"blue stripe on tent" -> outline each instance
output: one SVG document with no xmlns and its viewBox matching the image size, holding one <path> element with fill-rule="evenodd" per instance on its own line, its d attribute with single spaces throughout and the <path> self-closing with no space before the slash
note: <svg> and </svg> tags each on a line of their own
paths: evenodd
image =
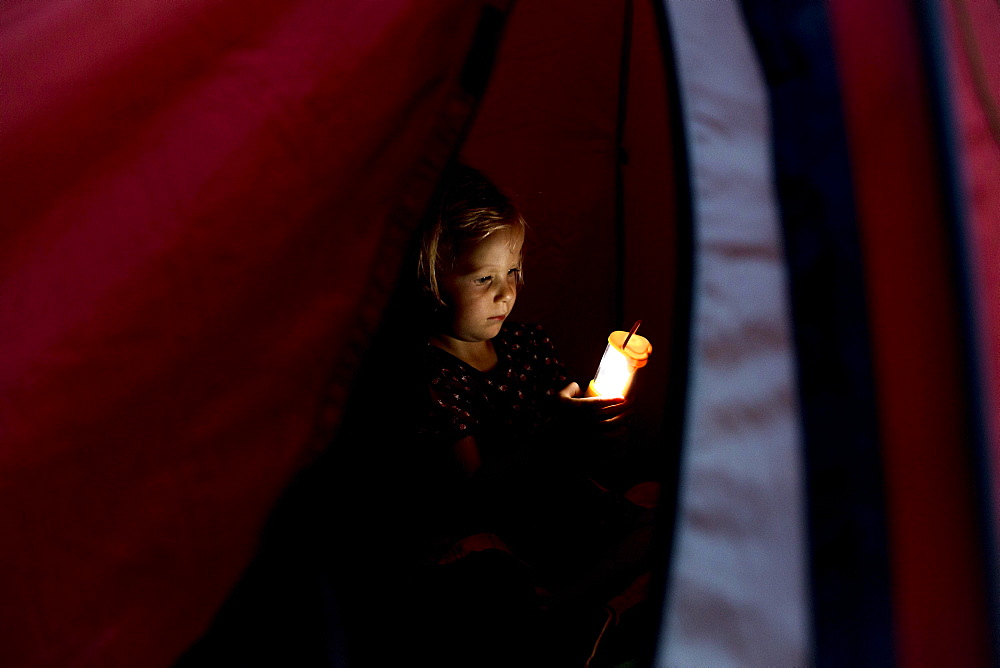
<svg viewBox="0 0 1000 668">
<path fill-rule="evenodd" d="M 821 0 L 744 0 L 740 1 L 770 90 L 774 141 L 774 166 L 790 275 L 795 342 L 797 349 L 808 488 L 814 617 L 814 657 L 817 665 L 891 665 L 894 657 L 886 513 L 865 289 L 849 158 L 827 16 Z"/>
<path fill-rule="evenodd" d="M 675 539 L 657 665 L 807 665 L 811 655 L 803 480 L 787 279 L 771 168 L 768 105 L 765 85 L 736 3 L 665 3 L 673 38 L 691 169 L 694 227 L 694 274 L 689 375 Z"/>
</svg>

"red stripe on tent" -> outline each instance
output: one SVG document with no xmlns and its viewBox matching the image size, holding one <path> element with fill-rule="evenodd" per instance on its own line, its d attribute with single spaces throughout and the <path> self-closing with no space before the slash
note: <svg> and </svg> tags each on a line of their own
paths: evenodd
<svg viewBox="0 0 1000 668">
<path fill-rule="evenodd" d="M 844 91 L 845 114 L 853 155 L 859 217 L 866 258 L 873 340 L 887 480 L 898 656 L 902 665 L 987 665 L 990 657 L 982 559 L 964 408 L 968 399 L 960 378 L 961 355 L 956 302 L 948 252 L 949 242 L 932 135 L 928 97 L 912 6 L 903 0 L 875 3 L 858 0 L 839 0 L 829 5 Z"/>
<path fill-rule="evenodd" d="M 983 366 L 987 405 L 986 410 L 990 437 L 995 518 L 1000 516 L 1000 383 L 1000 249 L 1000 68 L 996 56 L 1000 51 L 1000 4 L 989 0 L 960 0 L 948 4 L 952 71 L 958 126 L 958 137 L 966 178 L 973 261 L 979 290 L 976 297 L 982 347 L 980 356 Z M 1000 536 L 1000 525 L 994 530 Z"/>
</svg>

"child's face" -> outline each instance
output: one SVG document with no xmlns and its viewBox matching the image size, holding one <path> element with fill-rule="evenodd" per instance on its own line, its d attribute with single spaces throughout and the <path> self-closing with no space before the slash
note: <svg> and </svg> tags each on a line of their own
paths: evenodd
<svg viewBox="0 0 1000 668">
<path fill-rule="evenodd" d="M 462 341 L 477 342 L 490 340 L 499 333 L 501 326 L 513 307 L 516 298 L 517 282 L 522 257 L 523 231 L 515 229 L 501 229 L 479 242 L 466 248 L 457 259 L 454 269 L 445 276 L 442 284 L 445 300 L 448 306 L 446 331 L 444 333 Z"/>
</svg>

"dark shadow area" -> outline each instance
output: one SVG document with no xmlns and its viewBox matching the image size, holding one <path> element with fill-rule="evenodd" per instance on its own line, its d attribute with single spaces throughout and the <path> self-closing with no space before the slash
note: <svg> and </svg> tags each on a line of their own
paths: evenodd
<svg viewBox="0 0 1000 668">
<path fill-rule="evenodd" d="M 422 390 L 416 368 L 424 342 L 417 337 L 399 337 L 399 331 L 411 331 L 415 315 L 413 286 L 403 280 L 393 297 L 355 383 L 340 428 L 324 456 L 297 476 L 277 505 L 266 528 L 258 554 L 204 636 L 177 663 L 178 668 L 273 665 L 353 667 L 407 665 L 417 661 L 441 665 L 583 665 L 600 636 L 591 666 L 615 666 L 632 660 L 637 667 L 651 663 L 659 617 L 659 596 L 631 600 L 602 632 L 609 619 L 603 610 L 561 610 L 556 614 L 540 603 L 539 590 L 547 585 L 537 571 L 508 554 L 496 550 L 476 553 L 447 570 L 444 578 L 429 574 L 421 565 L 422 536 L 418 535 L 437 501 L 433 463 L 422 459 L 414 446 L 413 426 Z M 656 449 L 645 445 L 605 455 L 597 464 L 600 484 L 622 490 L 663 469 Z M 569 551 L 551 557 L 550 572 L 574 570 L 573 553 Z M 569 536 L 588 529 L 568 524 L 546 527 Z M 585 447 L 586 435 L 576 434 L 571 445 Z"/>
</svg>

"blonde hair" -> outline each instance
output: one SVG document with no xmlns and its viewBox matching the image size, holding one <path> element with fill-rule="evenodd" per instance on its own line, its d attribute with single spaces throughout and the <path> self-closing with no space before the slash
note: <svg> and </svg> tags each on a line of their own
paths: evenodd
<svg viewBox="0 0 1000 668">
<path fill-rule="evenodd" d="M 435 214 L 423 231 L 418 262 L 418 276 L 424 290 L 438 306 L 444 306 L 439 281 L 440 277 L 452 270 L 463 245 L 479 242 L 500 230 L 525 232 L 528 226 L 513 200 L 497 188 L 492 182 L 476 169 L 460 164 L 453 168 L 441 193 Z M 523 283 L 523 272 L 517 272 L 518 287 Z"/>
</svg>

